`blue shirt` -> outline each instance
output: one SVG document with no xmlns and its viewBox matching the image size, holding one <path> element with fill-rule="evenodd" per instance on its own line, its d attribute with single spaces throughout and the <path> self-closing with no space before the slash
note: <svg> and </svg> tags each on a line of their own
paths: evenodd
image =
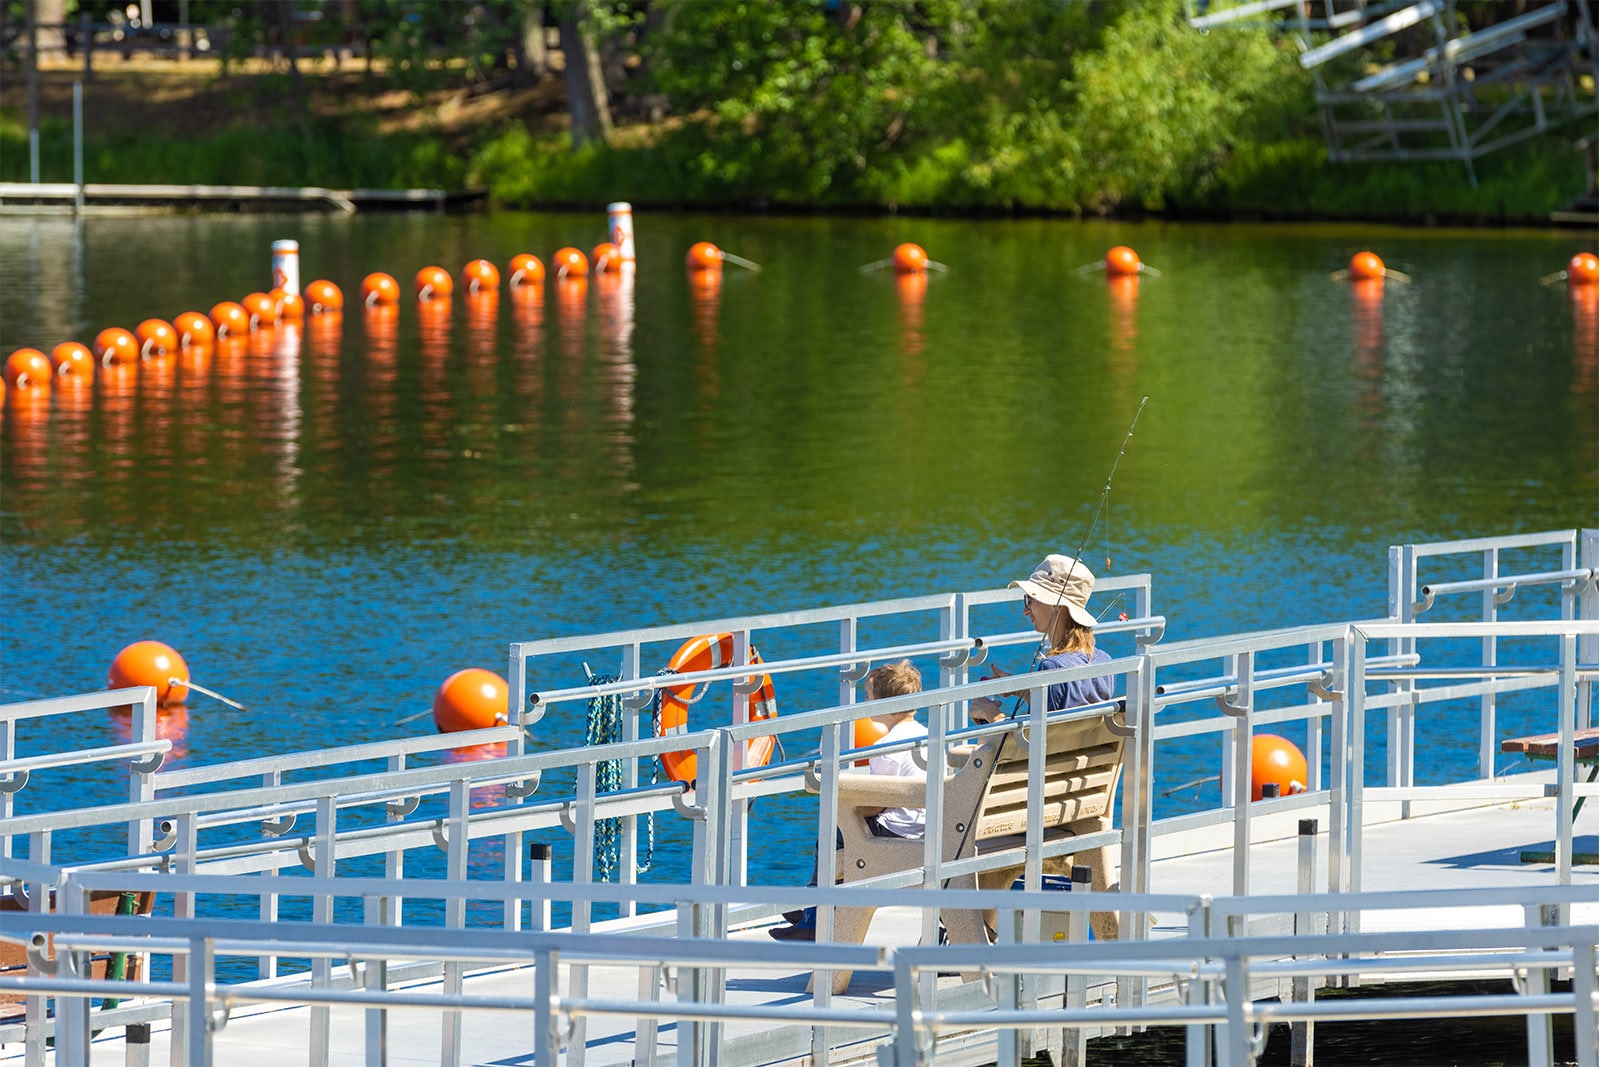
<svg viewBox="0 0 1600 1067">
<path fill-rule="evenodd" d="M 1115 675 L 1107 675 L 1079 681 L 1051 684 L 1048 690 L 1047 710 L 1051 712 L 1110 700 L 1115 694 Z M 1109 662 L 1111 658 L 1103 649 L 1095 648 L 1092 657 L 1081 652 L 1068 652 L 1042 659 L 1035 669 L 1041 671 L 1077 666 L 1089 663 Z"/>
</svg>

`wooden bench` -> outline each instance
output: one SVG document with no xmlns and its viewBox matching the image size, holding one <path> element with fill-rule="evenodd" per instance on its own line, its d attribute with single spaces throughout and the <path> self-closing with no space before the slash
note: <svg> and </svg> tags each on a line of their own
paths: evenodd
<svg viewBox="0 0 1600 1067">
<path fill-rule="evenodd" d="M 1531 759 L 1556 760 L 1560 753 L 1560 734 L 1548 734 L 1502 739 L 1501 752 L 1519 753 Z M 1600 771 L 1600 728 L 1589 728 L 1575 731 L 1573 739 L 1573 757 L 1576 764 L 1590 766 L 1588 781 L 1593 782 Z M 1520 855 L 1521 861 L 1527 863 L 1555 863 L 1554 851 L 1549 850 L 1524 850 Z M 1573 864 L 1593 865 L 1600 861 L 1600 855 L 1594 852 L 1574 852 L 1572 859 Z M 1575 821 L 1586 798 L 1580 796 L 1574 805 L 1572 817 Z"/>
<path fill-rule="evenodd" d="M 150 915 L 156 895 L 152 892 L 126 892 L 115 890 L 93 890 L 90 897 L 89 912 L 94 915 Z M 140 980 L 143 963 L 142 954 L 104 952 L 91 955 L 92 977 L 97 980 L 118 977 L 132 981 Z M 23 946 L 0 940 L 0 974 L 9 977 L 26 975 L 28 968 L 26 950 Z M 25 1013 L 25 994 L 0 992 L 0 1023 L 18 1022 Z M 27 910 L 22 901 L 13 896 L 0 897 L 0 911 L 13 913 Z M 47 954 L 53 950 L 53 939 L 46 949 Z"/>
<path fill-rule="evenodd" d="M 946 863 L 1020 847 L 1025 843 L 1028 794 L 1028 756 L 1010 733 L 952 751 L 943 794 L 942 859 Z M 1123 758 L 1124 738 L 1110 729 L 1104 715 L 1050 724 L 1047 729 L 1042 808 L 1045 843 L 1109 829 Z M 922 866 L 924 840 L 873 836 L 854 808 L 924 807 L 927 779 L 921 775 L 891 777 L 845 771 L 838 776 L 842 846 L 837 858 L 839 881 L 845 884 Z M 951 943 L 979 943 L 988 940 L 989 917 L 979 911 L 950 909 L 940 916 Z M 834 912 L 833 941 L 862 944 L 876 908 L 839 906 Z M 1021 864 L 946 880 L 949 888 L 1008 888 L 1023 869 Z M 1092 891 L 1113 888 L 1114 847 L 1089 849 Z M 1096 912 L 1090 917 L 1096 938 L 1106 941 L 1117 938 L 1117 914 Z M 1044 860 L 1044 873 L 1069 873 L 1076 856 L 1069 854 Z M 833 971 L 833 991 L 842 994 L 851 980 L 851 971 Z"/>
</svg>

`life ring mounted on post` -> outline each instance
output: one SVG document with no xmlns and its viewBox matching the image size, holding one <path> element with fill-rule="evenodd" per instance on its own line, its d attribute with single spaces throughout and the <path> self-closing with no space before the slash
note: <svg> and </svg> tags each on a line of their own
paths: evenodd
<svg viewBox="0 0 1600 1067">
<path fill-rule="evenodd" d="M 695 636 L 684 642 L 669 661 L 668 670 L 678 673 L 695 673 L 734 665 L 734 635 L 730 633 Z M 689 706 L 699 700 L 693 682 L 663 689 L 656 735 L 662 737 L 687 734 Z M 772 677 L 762 673 L 759 687 L 750 695 L 749 722 L 775 718 L 778 714 Z M 695 751 L 662 752 L 661 763 L 668 777 L 675 781 L 687 783 L 696 780 L 697 760 Z M 744 767 L 767 765 L 773 752 L 775 737 L 768 735 L 752 739 L 746 744 Z M 756 665 L 762 662 L 759 652 L 751 648 L 750 663 Z"/>
</svg>

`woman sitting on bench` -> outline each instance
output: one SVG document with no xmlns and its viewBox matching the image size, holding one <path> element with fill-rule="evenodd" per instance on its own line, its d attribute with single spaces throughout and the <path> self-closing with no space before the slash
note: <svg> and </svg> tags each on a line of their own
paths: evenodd
<svg viewBox="0 0 1600 1067">
<path fill-rule="evenodd" d="M 1050 553 L 1027 579 L 1009 582 L 1009 586 L 1023 590 L 1023 612 L 1038 633 L 1044 634 L 1033 670 L 1041 671 L 1111 660 L 1109 654 L 1095 647 L 1093 630 L 1097 620 L 1086 608 L 1096 579 L 1080 559 Z M 1051 712 L 1112 699 L 1115 687 L 1114 675 L 1050 685 L 1046 709 Z M 969 718 L 983 724 L 1001 718 L 1004 712 L 998 700 L 983 698 L 969 702 Z M 1008 694 L 1027 704 L 1029 697 L 1027 689 Z M 987 678 L 1005 677 L 1008 673 L 993 665 Z"/>
</svg>

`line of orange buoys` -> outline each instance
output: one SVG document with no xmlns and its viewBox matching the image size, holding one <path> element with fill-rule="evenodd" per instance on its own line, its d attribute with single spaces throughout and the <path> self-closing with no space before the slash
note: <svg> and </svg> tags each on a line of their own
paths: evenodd
<svg viewBox="0 0 1600 1067">
<path fill-rule="evenodd" d="M 279 246 L 295 242 L 274 244 L 274 281 L 288 284 L 214 304 L 208 312 L 185 311 L 170 321 L 149 317 L 133 330 L 111 326 L 97 332 L 91 345 L 65 340 L 48 353 L 33 347 L 16 348 L 7 358 L 0 381 L 0 396 L 47 393 L 53 384 L 80 387 L 94 380 L 96 368 L 138 364 L 190 351 L 199 353 L 282 323 L 296 323 L 308 316 L 340 315 L 346 303 L 340 286 L 326 279 L 313 280 L 299 292 L 297 249 L 292 282 L 279 267 Z M 590 255 L 571 245 L 559 249 L 551 256 L 550 272 L 558 282 L 619 273 L 633 264 L 631 208 L 611 204 L 611 238 L 595 247 Z M 1376 253 L 1364 249 L 1354 254 L 1346 267 L 1329 275 L 1336 280 L 1347 280 L 1374 299 L 1385 279 L 1408 283 L 1411 277 L 1388 267 Z M 719 280 L 725 262 L 760 272 L 761 265 L 699 240 L 685 254 L 686 267 L 700 289 Z M 1109 249 L 1103 259 L 1078 268 L 1074 273 L 1103 272 L 1111 283 L 1136 285 L 1139 276 L 1160 276 L 1133 248 L 1121 245 Z M 412 289 L 418 304 L 435 323 L 456 289 L 455 278 L 444 268 L 432 264 L 415 272 Z M 891 267 L 897 276 L 914 278 L 950 268 L 930 258 L 922 246 L 908 242 L 896 246 L 888 258 L 861 267 L 862 272 Z M 523 253 L 511 257 L 504 280 L 513 293 L 542 297 L 547 265 L 534 254 Z M 380 271 L 366 275 L 359 285 L 360 303 L 367 308 L 398 307 L 403 291 L 394 275 Z M 471 298 L 500 293 L 501 270 L 488 259 L 473 259 L 462 268 L 459 285 Z M 1565 280 L 1575 291 L 1597 286 L 1597 259 L 1593 253 L 1574 254 L 1566 268 L 1540 279 L 1547 284 Z"/>
</svg>

